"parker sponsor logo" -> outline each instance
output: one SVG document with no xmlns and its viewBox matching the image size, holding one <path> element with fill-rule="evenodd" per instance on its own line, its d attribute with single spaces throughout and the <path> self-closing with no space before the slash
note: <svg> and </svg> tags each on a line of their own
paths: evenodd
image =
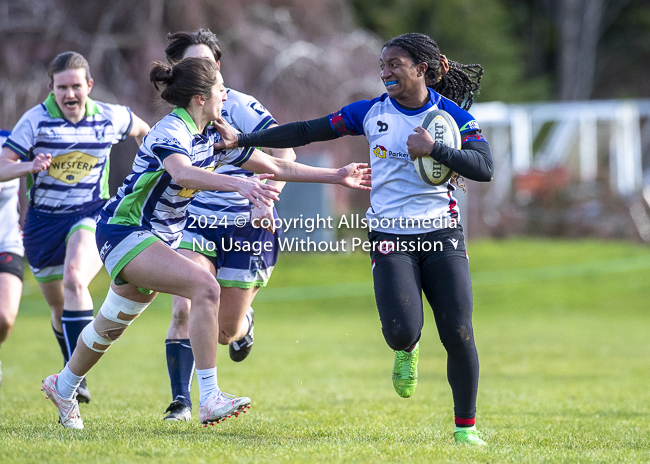
<svg viewBox="0 0 650 464">
<path fill-rule="evenodd" d="M 386 148 L 380 145 L 376 145 L 373 149 L 373 153 L 376 157 L 381 158 L 386 158 Z"/>
<path fill-rule="evenodd" d="M 386 149 L 385 147 L 380 145 L 376 145 L 373 149 L 373 153 L 376 157 L 381 158 L 404 159 L 410 159 L 408 153 L 397 152 L 390 150 Z"/>
</svg>

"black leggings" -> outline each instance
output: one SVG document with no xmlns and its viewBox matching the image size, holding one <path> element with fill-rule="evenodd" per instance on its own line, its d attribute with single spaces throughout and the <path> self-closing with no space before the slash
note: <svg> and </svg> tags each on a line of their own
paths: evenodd
<svg viewBox="0 0 650 464">
<path fill-rule="evenodd" d="M 478 356 L 474 340 L 472 322 L 472 295 L 470 275 L 462 229 L 446 229 L 426 234 L 410 235 L 399 235 L 375 232 L 370 234 L 371 242 L 393 242 L 398 248 L 387 253 L 387 246 L 378 247 L 379 251 L 371 251 L 375 295 L 385 341 L 394 350 L 406 350 L 419 341 L 423 324 L 422 290 L 432 308 L 440 339 L 447 352 L 447 377 L 452 390 L 456 417 L 470 419 L 475 417 L 479 370 Z M 437 247 L 437 251 L 423 251 L 425 241 Z"/>
</svg>

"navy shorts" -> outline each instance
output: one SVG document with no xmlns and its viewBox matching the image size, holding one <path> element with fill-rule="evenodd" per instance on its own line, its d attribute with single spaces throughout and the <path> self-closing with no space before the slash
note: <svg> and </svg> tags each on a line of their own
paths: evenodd
<svg viewBox="0 0 650 464">
<path fill-rule="evenodd" d="M 265 287 L 272 273 L 278 257 L 281 229 L 276 229 L 274 235 L 263 229 L 253 227 L 249 221 L 243 227 L 229 226 L 220 226 L 200 228 L 192 221 L 188 219 L 179 248 L 191 250 L 210 258 L 217 270 L 217 280 L 221 286 L 242 288 Z"/>
<path fill-rule="evenodd" d="M 150 245 L 157 241 L 165 242 L 148 230 L 142 227 L 116 224 L 107 224 L 106 222 L 100 221 L 97 225 L 96 240 L 100 256 L 112 280 L 119 286 L 128 283 L 119 277 L 119 273 L 129 262 Z"/>
<path fill-rule="evenodd" d="M 88 210 L 70 214 L 57 214 L 41 212 L 32 208 L 28 209 L 25 220 L 24 233 L 24 240 L 25 255 L 32 271 L 37 281 L 43 283 L 62 279 L 68 239 L 77 230 L 84 229 L 95 233 L 96 227 L 96 221 L 103 204 Z"/>
</svg>

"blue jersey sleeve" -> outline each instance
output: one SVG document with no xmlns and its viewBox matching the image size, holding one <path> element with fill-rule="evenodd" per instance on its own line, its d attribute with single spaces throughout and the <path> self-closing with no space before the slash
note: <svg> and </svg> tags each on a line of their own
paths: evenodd
<svg viewBox="0 0 650 464">
<path fill-rule="evenodd" d="M 445 97 L 441 97 L 437 107 L 449 113 L 456 122 L 459 128 L 462 138 L 465 139 L 465 134 L 471 131 L 480 131 L 479 125 L 472 115 L 458 106 L 458 105 Z"/>
<path fill-rule="evenodd" d="M 382 97 L 371 100 L 363 100 L 352 103 L 344 107 L 339 111 L 329 115 L 330 124 L 332 128 L 339 136 L 350 135 L 365 135 L 364 128 L 364 120 L 371 107 Z"/>
</svg>

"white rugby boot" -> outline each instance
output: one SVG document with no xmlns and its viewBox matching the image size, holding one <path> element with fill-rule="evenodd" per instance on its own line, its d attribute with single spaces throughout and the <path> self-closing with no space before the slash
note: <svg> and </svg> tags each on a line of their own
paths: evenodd
<svg viewBox="0 0 650 464">
<path fill-rule="evenodd" d="M 208 424 L 213 425 L 233 416 L 238 417 L 240 412 L 246 412 L 250 407 L 251 399 L 246 397 L 237 397 L 220 391 L 216 391 L 211 394 L 203 405 L 199 409 L 199 419 L 202 424 Z"/>
<path fill-rule="evenodd" d="M 83 422 L 80 416 L 78 401 L 76 399 L 76 392 L 71 401 L 70 400 L 63 398 L 59 395 L 56 389 L 57 374 L 48 376 L 44 381 L 43 379 L 41 391 L 45 392 L 47 398 L 51 400 L 57 408 L 59 416 L 59 421 L 64 427 L 74 429 L 83 429 L 84 427 Z"/>
</svg>

